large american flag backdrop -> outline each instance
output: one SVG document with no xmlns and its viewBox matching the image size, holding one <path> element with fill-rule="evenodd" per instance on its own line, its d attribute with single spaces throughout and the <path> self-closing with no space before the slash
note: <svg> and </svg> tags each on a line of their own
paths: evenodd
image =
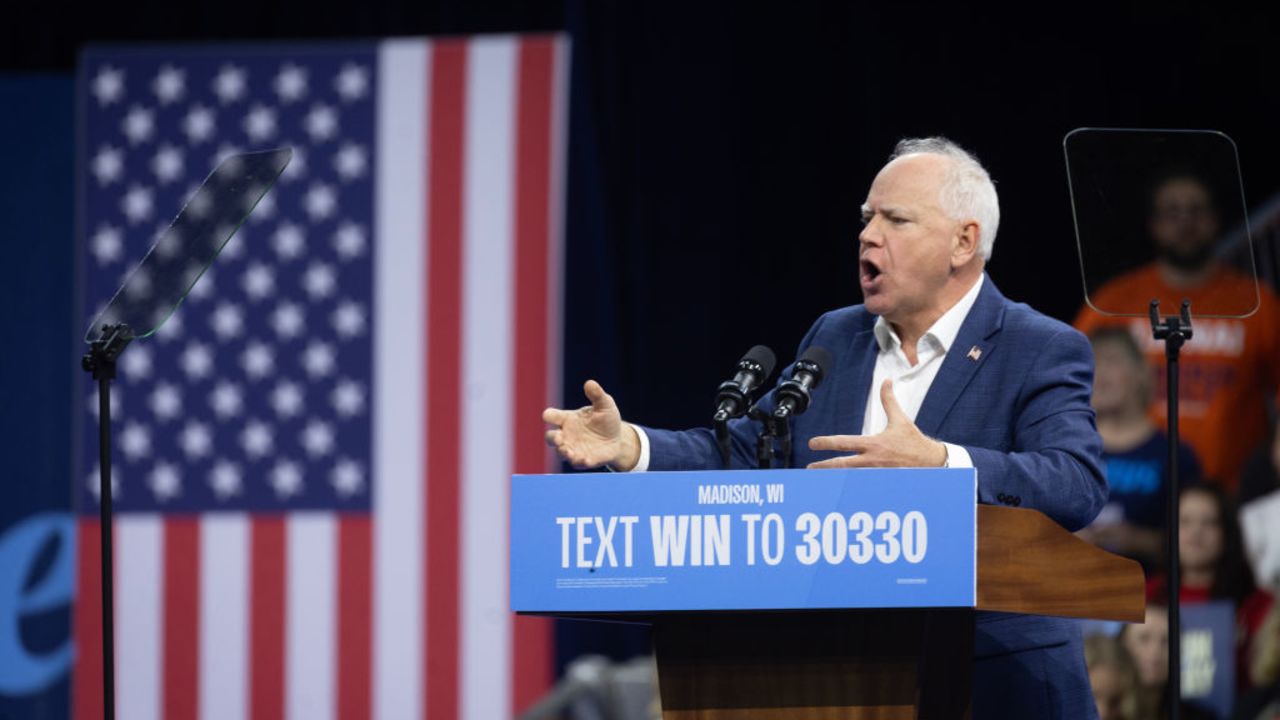
<svg viewBox="0 0 1280 720">
<path fill-rule="evenodd" d="M 502 718 L 530 704 L 551 682 L 551 632 L 545 621 L 513 617 L 508 609 L 508 485 L 511 472 L 545 472 L 551 459 L 542 442 L 541 409 L 558 397 L 562 190 L 568 51 L 559 36 L 490 36 L 355 44 L 97 48 L 83 54 L 80 70 L 80 233 L 85 324 L 219 159 L 234 151 L 292 146 L 295 156 L 282 177 L 162 330 L 126 349 L 114 387 L 117 711 L 128 720 L 324 718 Z M 102 717 L 96 422 L 93 387 L 84 381 L 80 461 L 73 712 L 76 719 Z"/>
</svg>

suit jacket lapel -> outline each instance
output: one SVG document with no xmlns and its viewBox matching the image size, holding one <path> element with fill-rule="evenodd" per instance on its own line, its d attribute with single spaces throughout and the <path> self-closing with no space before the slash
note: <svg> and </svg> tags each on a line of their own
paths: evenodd
<svg viewBox="0 0 1280 720">
<path fill-rule="evenodd" d="M 869 386 L 873 379 L 874 369 L 879 348 L 872 330 L 875 316 L 868 316 L 870 320 L 863 329 L 855 334 L 849 345 L 837 360 L 839 371 L 833 375 L 838 380 L 834 388 L 835 406 L 835 433 L 861 435 Z"/>
<path fill-rule="evenodd" d="M 996 335 L 1001 327 L 1005 300 L 989 277 L 985 277 L 982 287 L 952 346 L 948 350 L 916 417 L 916 426 L 927 435 L 936 436 L 949 411 L 983 363 L 987 360 L 996 343 Z"/>
</svg>

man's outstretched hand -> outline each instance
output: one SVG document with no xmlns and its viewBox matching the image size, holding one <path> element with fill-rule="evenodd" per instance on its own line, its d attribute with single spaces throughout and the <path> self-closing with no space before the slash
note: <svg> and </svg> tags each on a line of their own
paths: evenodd
<svg viewBox="0 0 1280 720">
<path fill-rule="evenodd" d="M 943 444 L 924 435 L 898 404 L 892 390 L 892 381 L 887 379 L 881 385 L 880 396 L 887 418 L 887 426 L 880 434 L 866 436 L 850 435 L 818 436 L 809 440 L 809 449 L 819 451 L 824 450 L 855 453 L 812 463 L 807 467 L 814 468 L 884 467 L 941 467 L 947 459 L 947 451 Z"/>
<path fill-rule="evenodd" d="M 588 380 L 584 385 L 584 392 L 591 404 L 575 410 L 548 408 L 542 414 L 543 421 L 556 427 L 545 433 L 546 442 L 576 468 L 592 468 L 609 465 L 616 469 L 625 471 L 634 468 L 639 460 L 639 440 L 634 429 L 623 421 L 613 398 L 595 380 Z"/>
</svg>

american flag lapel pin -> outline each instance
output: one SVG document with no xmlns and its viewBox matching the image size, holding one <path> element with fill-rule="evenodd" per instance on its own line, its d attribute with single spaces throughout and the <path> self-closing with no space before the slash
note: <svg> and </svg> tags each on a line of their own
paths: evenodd
<svg viewBox="0 0 1280 720">
<path fill-rule="evenodd" d="M 981 358 L 982 351 L 977 345 L 971 347 L 966 356 L 969 359 L 976 362 Z"/>
</svg>

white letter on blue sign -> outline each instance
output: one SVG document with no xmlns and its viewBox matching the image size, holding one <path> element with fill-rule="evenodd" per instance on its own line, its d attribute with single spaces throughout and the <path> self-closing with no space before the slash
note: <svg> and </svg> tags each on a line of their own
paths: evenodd
<svg viewBox="0 0 1280 720">
<path fill-rule="evenodd" d="M 594 521 L 600 540 L 600 544 L 594 564 L 595 567 L 602 567 L 606 554 L 609 558 L 611 567 L 617 567 L 617 558 L 612 543 L 612 539 L 617 523 L 617 516 L 610 516 L 607 526 L 601 517 L 595 517 Z"/>
<path fill-rule="evenodd" d="M 580 568 L 590 568 L 594 566 L 586 559 L 585 554 L 586 546 L 591 544 L 592 540 L 586 536 L 585 529 L 586 525 L 592 521 L 592 517 L 578 517 L 576 538 L 577 542 L 577 560 L 576 565 Z"/>
<path fill-rule="evenodd" d="M 654 563 L 656 567 L 683 566 L 689 527 L 689 515 L 674 516 L 650 516 Z"/>
<path fill-rule="evenodd" d="M 638 516 L 624 516 L 619 519 L 624 529 L 624 567 L 633 567 L 633 527 L 638 521 Z"/>
<path fill-rule="evenodd" d="M 562 568 L 569 568 L 570 525 L 575 523 L 574 517 L 557 517 L 556 520 L 557 525 L 561 526 L 562 534 Z"/>
<path fill-rule="evenodd" d="M 726 566 L 730 564 L 729 544 L 730 536 L 730 515 L 723 514 L 718 516 L 706 515 L 704 519 L 705 529 L 704 533 L 705 545 L 703 555 L 704 565 Z"/>
<path fill-rule="evenodd" d="M 747 565 L 751 566 L 755 565 L 755 526 L 762 516 L 753 513 L 751 514 L 743 514 L 741 517 L 747 527 L 746 532 L 746 559 Z"/>
<path fill-rule="evenodd" d="M 764 517 L 761 549 L 763 558 L 766 564 L 773 566 L 779 564 L 782 558 L 785 544 L 783 523 L 779 514 L 771 513 Z M 771 542 L 770 529 L 771 525 L 773 529 L 773 537 Z"/>
</svg>

